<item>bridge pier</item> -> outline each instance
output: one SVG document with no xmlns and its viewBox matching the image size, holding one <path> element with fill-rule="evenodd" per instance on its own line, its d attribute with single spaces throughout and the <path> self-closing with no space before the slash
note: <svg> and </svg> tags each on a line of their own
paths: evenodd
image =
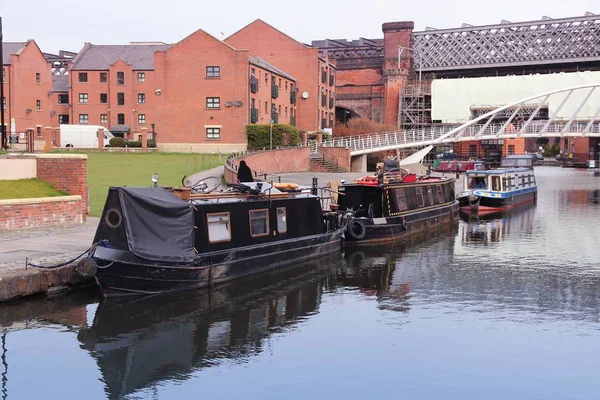
<svg viewBox="0 0 600 400">
<path fill-rule="evenodd" d="M 357 156 L 352 156 L 351 161 L 351 172 L 367 172 L 367 155 L 361 155 Z"/>
</svg>

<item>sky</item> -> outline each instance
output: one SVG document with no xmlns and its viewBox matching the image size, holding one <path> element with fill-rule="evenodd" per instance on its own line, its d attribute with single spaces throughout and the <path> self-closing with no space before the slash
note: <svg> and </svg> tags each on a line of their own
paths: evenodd
<svg viewBox="0 0 600 400">
<path fill-rule="evenodd" d="M 415 31 L 424 30 L 427 26 L 440 29 L 459 27 L 464 23 L 475 25 L 497 24 L 503 19 L 515 22 L 537 20 L 545 16 L 556 18 L 583 16 L 586 11 L 600 14 L 600 0 L 504 0 L 500 1 L 464 0 L 392 1 L 324 0 L 280 1 L 266 0 L 104 0 L 0 0 L 0 15 L 3 21 L 3 37 L 6 42 L 34 39 L 44 52 L 54 53 L 61 49 L 78 52 L 87 41 L 96 44 L 125 44 L 138 41 L 157 41 L 175 43 L 198 29 L 202 29 L 220 39 L 225 38 L 256 19 L 261 19 L 299 41 L 310 44 L 311 40 L 334 39 L 382 38 L 381 23 L 397 21 L 415 21 Z"/>
</svg>

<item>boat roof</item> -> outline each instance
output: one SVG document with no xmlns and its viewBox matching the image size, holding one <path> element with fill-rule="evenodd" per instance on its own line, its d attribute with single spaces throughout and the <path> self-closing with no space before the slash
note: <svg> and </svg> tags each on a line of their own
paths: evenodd
<svg viewBox="0 0 600 400">
<path fill-rule="evenodd" d="M 471 170 L 463 172 L 466 175 L 498 175 L 511 173 L 528 172 L 533 172 L 533 168 L 520 168 L 502 168 L 486 170 Z"/>
</svg>

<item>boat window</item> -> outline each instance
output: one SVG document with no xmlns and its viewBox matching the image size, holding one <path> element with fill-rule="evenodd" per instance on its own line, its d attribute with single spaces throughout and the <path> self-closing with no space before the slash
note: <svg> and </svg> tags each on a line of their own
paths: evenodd
<svg viewBox="0 0 600 400">
<path fill-rule="evenodd" d="M 434 205 L 434 199 L 433 190 L 431 186 L 427 186 L 427 193 L 429 201 L 429 205 Z"/>
<path fill-rule="evenodd" d="M 208 236 L 209 242 L 212 243 L 231 241 L 230 221 L 230 213 L 216 213 L 214 214 L 207 214 Z"/>
<path fill-rule="evenodd" d="M 472 189 L 485 189 L 487 185 L 486 186 L 486 181 L 485 177 L 476 177 L 472 178 L 469 184 L 469 188 Z"/>
<path fill-rule="evenodd" d="M 525 186 L 525 176 L 522 176 L 520 177 L 521 181 L 521 186 Z"/>
<path fill-rule="evenodd" d="M 443 190 L 442 186 L 436 186 L 436 196 L 439 204 L 444 203 L 444 197 Z"/>
<path fill-rule="evenodd" d="M 279 233 L 284 233 L 288 230 L 287 229 L 286 208 L 277 208 L 276 212 L 277 216 L 277 229 Z"/>
<path fill-rule="evenodd" d="M 425 203 L 424 204 L 424 199 L 422 189 L 421 187 L 417 187 L 416 190 L 416 195 L 417 199 L 418 207 L 423 207 Z"/>
<path fill-rule="evenodd" d="M 250 232 L 252 237 L 265 236 L 269 234 L 268 223 L 268 209 L 262 209 L 260 210 L 252 210 L 249 212 L 250 220 Z"/>
<path fill-rule="evenodd" d="M 492 190 L 495 191 L 499 191 L 501 190 L 500 185 L 500 176 L 492 176 Z"/>
<path fill-rule="evenodd" d="M 505 191 L 510 190 L 511 182 L 511 181 L 510 177 L 508 177 L 504 176 L 502 179 L 503 190 Z"/>
<path fill-rule="evenodd" d="M 404 189 L 396 189 L 396 198 L 398 211 L 406 210 L 407 208 L 407 204 L 406 200 L 405 191 Z"/>
</svg>

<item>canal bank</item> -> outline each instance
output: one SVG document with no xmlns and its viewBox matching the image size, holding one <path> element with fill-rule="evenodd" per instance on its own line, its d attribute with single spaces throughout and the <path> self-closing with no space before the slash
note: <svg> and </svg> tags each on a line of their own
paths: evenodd
<svg viewBox="0 0 600 400">
<path fill-rule="evenodd" d="M 26 265 L 27 261 L 32 264 L 48 267 L 64 263 L 76 257 L 86 251 L 91 246 L 99 218 L 89 216 L 85 224 L 66 227 L 51 227 L 40 229 L 33 229 L 10 231 L 0 233 L 0 303 L 42 293 L 51 293 L 68 289 L 74 286 L 91 283 L 93 279 L 79 277 L 75 270 L 76 262 L 57 268 L 38 268 Z M 295 182 L 302 185 L 311 185 L 313 178 L 317 178 L 319 187 L 324 187 L 328 182 L 344 179 L 348 182 L 366 175 L 362 173 L 318 173 L 304 172 L 302 173 L 287 173 L 279 175 L 282 182 Z M 214 169 L 195 174 L 194 177 L 210 176 L 215 174 Z M 456 184 L 456 192 L 460 192 L 463 182 L 459 179 Z"/>
</svg>

